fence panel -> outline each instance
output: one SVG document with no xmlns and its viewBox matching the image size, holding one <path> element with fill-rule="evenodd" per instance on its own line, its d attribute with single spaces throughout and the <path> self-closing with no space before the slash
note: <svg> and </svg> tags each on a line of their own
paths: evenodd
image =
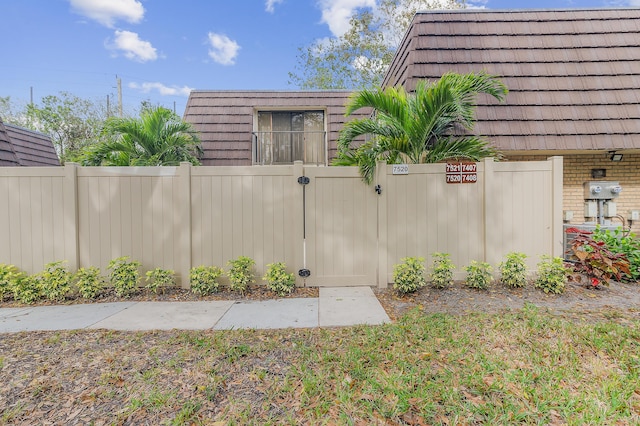
<svg viewBox="0 0 640 426">
<path fill-rule="evenodd" d="M 0 263 L 17 265 L 27 273 L 40 272 L 45 264 L 54 261 L 75 258 L 73 239 L 75 232 L 73 225 L 64 220 L 65 216 L 71 215 L 76 203 L 65 190 L 66 169 L 58 167 L 28 168 L 6 167 L 0 169 Z"/>
<path fill-rule="evenodd" d="M 141 261 L 143 271 L 159 267 L 179 271 L 181 254 L 179 248 L 180 222 L 179 218 L 180 194 L 178 167 L 131 167 L 127 168 L 113 167 L 88 167 L 78 169 L 78 210 L 80 266 L 97 266 L 106 272 L 109 261 L 120 256 L 129 256 L 132 260 Z"/>
<path fill-rule="evenodd" d="M 391 166 L 386 166 L 386 188 L 382 195 L 387 197 L 387 221 L 380 226 L 386 226 L 387 267 L 387 282 L 392 282 L 392 267 L 404 257 L 424 257 L 429 266 L 431 262 L 431 255 L 436 252 L 449 253 L 455 265 L 467 265 L 472 260 L 482 260 L 484 256 L 484 216 L 483 201 L 484 197 L 483 164 L 478 164 L 478 183 L 466 184 L 447 184 L 445 180 L 445 164 L 411 164 L 408 175 L 393 175 Z"/>
<path fill-rule="evenodd" d="M 200 167 L 192 169 L 192 241 L 193 265 L 213 265 L 224 267 L 228 261 L 241 256 L 248 256 L 256 260 L 256 272 L 260 277 L 265 272 L 267 263 L 284 262 L 292 272 L 295 267 L 302 249 L 302 240 L 299 229 L 294 226 L 296 220 L 295 216 L 301 214 L 302 200 L 298 186 L 294 176 L 294 166 L 254 166 L 250 167 Z"/>
</svg>

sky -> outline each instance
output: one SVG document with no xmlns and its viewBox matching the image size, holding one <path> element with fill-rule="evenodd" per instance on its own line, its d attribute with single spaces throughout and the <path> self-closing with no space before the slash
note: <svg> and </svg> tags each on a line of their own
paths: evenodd
<svg viewBox="0 0 640 426">
<path fill-rule="evenodd" d="M 121 81 L 124 109 L 130 112 L 136 111 L 142 101 L 164 106 L 183 114 L 190 90 L 274 89 L 279 90 L 296 90 L 289 82 L 288 73 L 295 70 L 297 50 L 321 39 L 338 36 L 345 30 L 349 17 L 359 8 L 376 8 L 376 0 L 0 0 L 2 23 L 0 27 L 0 97 L 10 96 L 13 105 L 24 105 L 32 98 L 36 104 L 45 96 L 68 92 L 78 97 L 106 104 L 109 97 L 112 108 L 117 102 L 117 80 Z M 477 0 L 472 5 L 487 9 L 584 8 L 640 6 L 639 0 Z"/>
</svg>

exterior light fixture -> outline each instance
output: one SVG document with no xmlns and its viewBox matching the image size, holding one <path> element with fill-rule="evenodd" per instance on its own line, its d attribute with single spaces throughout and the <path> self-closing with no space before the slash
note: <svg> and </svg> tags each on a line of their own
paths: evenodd
<svg viewBox="0 0 640 426">
<path fill-rule="evenodd" d="M 623 154 L 619 153 L 618 153 L 615 151 L 610 151 L 608 152 L 609 156 L 609 159 L 614 162 L 618 162 L 622 161 L 623 157 Z"/>
</svg>

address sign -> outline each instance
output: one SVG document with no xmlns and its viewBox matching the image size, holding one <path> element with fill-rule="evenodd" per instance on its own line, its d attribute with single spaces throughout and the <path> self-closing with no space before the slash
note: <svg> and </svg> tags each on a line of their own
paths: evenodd
<svg viewBox="0 0 640 426">
<path fill-rule="evenodd" d="M 446 183 L 456 184 L 459 183 L 477 183 L 477 164 L 472 162 L 451 162 L 446 164 Z"/>
</svg>

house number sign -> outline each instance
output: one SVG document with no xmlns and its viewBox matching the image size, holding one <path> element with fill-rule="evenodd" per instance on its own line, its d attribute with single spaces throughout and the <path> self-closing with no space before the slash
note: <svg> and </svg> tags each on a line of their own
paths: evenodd
<svg viewBox="0 0 640 426">
<path fill-rule="evenodd" d="M 459 183 L 477 183 L 477 164 L 470 162 L 454 162 L 446 164 L 446 183 L 456 184 Z"/>
<path fill-rule="evenodd" d="M 408 175 L 409 173 L 409 168 L 408 164 L 394 164 L 392 167 L 392 174 L 395 175 Z"/>
</svg>

